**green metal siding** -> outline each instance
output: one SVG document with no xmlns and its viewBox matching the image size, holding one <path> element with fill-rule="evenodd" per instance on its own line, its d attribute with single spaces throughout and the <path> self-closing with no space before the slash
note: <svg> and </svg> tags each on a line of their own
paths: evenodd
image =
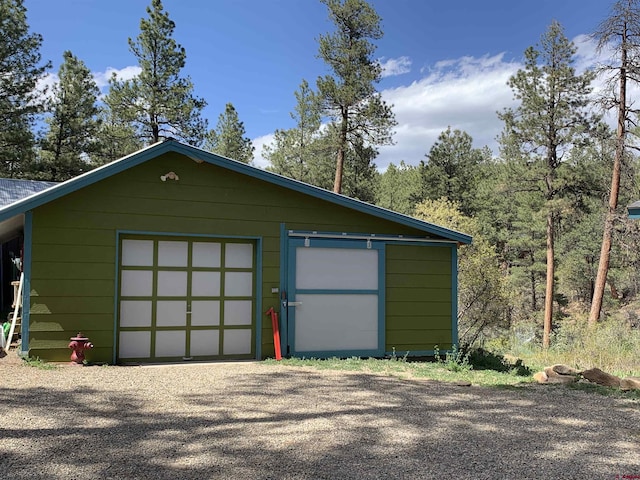
<svg viewBox="0 0 640 480">
<path fill-rule="evenodd" d="M 338 205 L 219 167 L 205 163 L 198 163 L 178 153 L 167 153 L 33 209 L 33 235 L 31 285 L 31 316 L 30 355 L 53 361 L 64 361 L 69 358 L 68 339 L 81 331 L 90 337 L 96 347 L 86 354 L 91 361 L 112 361 L 114 336 L 114 306 L 116 262 L 116 232 L 120 230 L 140 232 L 163 232 L 175 234 L 199 234 L 213 236 L 246 236 L 262 238 L 262 285 L 257 288 L 261 292 L 263 311 L 273 306 L 279 311 L 279 295 L 270 290 L 280 285 L 280 223 L 286 223 L 287 229 L 410 235 L 425 236 L 424 232 Z M 273 356 L 271 323 L 267 316 L 262 316 L 262 357 Z M 398 269 L 410 268 L 412 261 L 401 262 L 389 262 L 391 278 L 403 274 Z M 172 170 L 179 176 L 179 181 L 161 181 L 160 176 Z M 421 256 L 432 247 L 416 247 Z M 396 313 L 387 322 L 392 323 L 404 315 Z M 399 308 L 407 308 L 406 302 L 391 302 Z M 435 277 L 444 282 L 444 274 Z M 404 247 L 388 247 L 393 251 Z M 391 328 L 392 339 L 396 330 Z"/>
<path fill-rule="evenodd" d="M 388 244 L 386 250 L 386 351 L 390 352 L 394 350 L 398 353 L 432 350 L 436 345 L 442 350 L 450 349 L 453 343 L 452 328 L 452 248 L 448 246 L 433 247 Z"/>
</svg>

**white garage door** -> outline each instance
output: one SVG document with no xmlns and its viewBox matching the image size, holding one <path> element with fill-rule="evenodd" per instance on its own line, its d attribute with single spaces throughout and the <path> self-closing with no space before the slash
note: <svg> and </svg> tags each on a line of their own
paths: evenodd
<svg viewBox="0 0 640 480">
<path fill-rule="evenodd" d="M 226 358 L 253 358 L 255 354 L 255 294 L 255 264 L 253 243 L 236 241 L 181 238 L 126 236 L 121 239 L 117 356 L 119 361 L 166 361 Z"/>
</svg>

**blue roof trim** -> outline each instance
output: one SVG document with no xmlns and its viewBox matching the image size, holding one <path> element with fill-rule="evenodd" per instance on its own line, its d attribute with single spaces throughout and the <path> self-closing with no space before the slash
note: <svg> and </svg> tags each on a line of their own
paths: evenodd
<svg viewBox="0 0 640 480">
<path fill-rule="evenodd" d="M 154 144 L 120 159 L 28 197 L 0 209 L 0 221 L 7 219 L 37 207 L 145 162 L 160 155 L 171 152 L 182 154 L 195 160 L 202 161 L 245 175 L 305 194 L 345 207 L 426 232 L 430 234 L 467 244 L 472 242 L 471 236 L 376 206 L 339 194 L 273 173 L 173 140 L 169 140 Z"/>
</svg>

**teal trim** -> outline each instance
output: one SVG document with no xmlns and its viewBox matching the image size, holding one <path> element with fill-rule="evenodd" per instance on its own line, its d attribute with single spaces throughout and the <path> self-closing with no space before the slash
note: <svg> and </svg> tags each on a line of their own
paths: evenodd
<svg viewBox="0 0 640 480">
<path fill-rule="evenodd" d="M 452 344 L 458 346 L 458 323 L 457 319 L 458 311 L 458 263 L 457 248 L 452 248 L 452 300 Z"/>
<path fill-rule="evenodd" d="M 291 307 L 291 314 L 286 307 L 288 317 L 287 334 L 291 341 L 288 345 L 290 356 L 310 358 L 349 357 L 355 356 L 362 357 L 377 357 L 382 356 L 385 346 L 385 273 L 385 242 L 371 241 L 369 246 L 367 240 L 348 238 L 341 239 L 310 238 L 307 246 L 304 237 L 288 237 L 287 247 L 288 251 L 288 263 L 287 267 L 288 277 L 288 301 L 295 302 L 296 294 L 374 294 L 378 296 L 378 345 L 376 349 L 360 350 L 341 350 L 311 351 L 297 352 L 295 346 L 295 307 Z M 295 289 L 296 253 L 296 248 L 313 248 L 374 249 L 378 251 L 378 290 L 372 290 Z"/>
<path fill-rule="evenodd" d="M 145 162 L 163 154 L 171 152 L 182 154 L 196 161 L 201 161 L 317 198 L 379 218 L 417 229 L 429 234 L 466 244 L 471 243 L 472 237 L 468 235 L 436 225 L 335 193 L 236 161 L 172 140 L 168 140 L 161 143 L 157 143 L 109 164 L 97 168 L 91 171 L 0 209 L 0 221 L 7 219 L 32 209 Z"/>
<path fill-rule="evenodd" d="M 255 358 L 260 361 L 262 354 L 262 349 L 261 345 L 262 337 L 262 331 L 264 319 L 262 309 L 263 284 L 262 279 L 263 262 L 262 253 L 262 237 L 256 238 L 256 257 L 255 290 L 255 320 L 256 324 L 255 353 Z"/>
<path fill-rule="evenodd" d="M 121 233 L 117 230 L 115 239 L 116 243 L 115 252 L 115 275 L 114 304 L 113 315 L 114 313 L 113 322 L 113 341 L 112 364 L 116 366 L 117 360 L 117 354 L 118 340 L 117 336 L 118 332 L 118 318 L 119 312 L 118 310 L 120 294 L 119 285 L 119 275 L 121 259 L 120 258 L 120 253 Z"/>
<path fill-rule="evenodd" d="M 379 294 L 379 290 L 346 290 L 324 289 L 297 289 L 295 294 L 320 294 L 337 295 L 346 294 L 350 295 L 355 294 L 370 294 Z"/>
<path fill-rule="evenodd" d="M 289 354 L 288 349 L 288 309 L 284 305 L 288 290 L 287 280 L 288 264 L 288 235 L 285 223 L 280 223 L 280 274 L 279 297 L 279 304 L 277 310 L 280 312 L 279 317 L 281 352 L 283 356 L 287 356 Z"/>
<path fill-rule="evenodd" d="M 378 330 L 379 334 L 378 339 L 379 343 L 378 348 L 379 351 L 384 351 L 386 343 L 386 244 L 383 243 L 378 246 L 378 280 L 379 284 L 378 301 L 378 310 L 379 314 L 378 323 Z"/>
<path fill-rule="evenodd" d="M 32 242 L 33 220 L 32 211 L 28 210 L 25 214 L 24 223 L 23 268 L 24 279 L 23 288 L 23 301 L 21 327 L 21 356 L 28 356 L 29 349 L 30 319 L 30 284 L 32 265 Z"/>
<path fill-rule="evenodd" d="M 629 207 L 628 206 L 628 210 L 629 218 L 635 220 L 640 219 L 640 208 L 638 207 L 633 207 L 635 208 Z"/>
</svg>

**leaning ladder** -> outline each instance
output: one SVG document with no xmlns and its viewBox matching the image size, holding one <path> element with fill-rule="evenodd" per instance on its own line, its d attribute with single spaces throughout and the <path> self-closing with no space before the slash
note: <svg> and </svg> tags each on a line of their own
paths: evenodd
<svg viewBox="0 0 640 480">
<path fill-rule="evenodd" d="M 8 353 L 13 337 L 19 313 L 22 306 L 22 294 L 24 282 L 24 273 L 21 273 L 18 287 L 16 292 L 14 289 L 14 309 L 10 328 L 6 340 L 4 337 L 4 333 L 0 334 L 2 338 L 3 347 L 5 352 Z"/>
</svg>

